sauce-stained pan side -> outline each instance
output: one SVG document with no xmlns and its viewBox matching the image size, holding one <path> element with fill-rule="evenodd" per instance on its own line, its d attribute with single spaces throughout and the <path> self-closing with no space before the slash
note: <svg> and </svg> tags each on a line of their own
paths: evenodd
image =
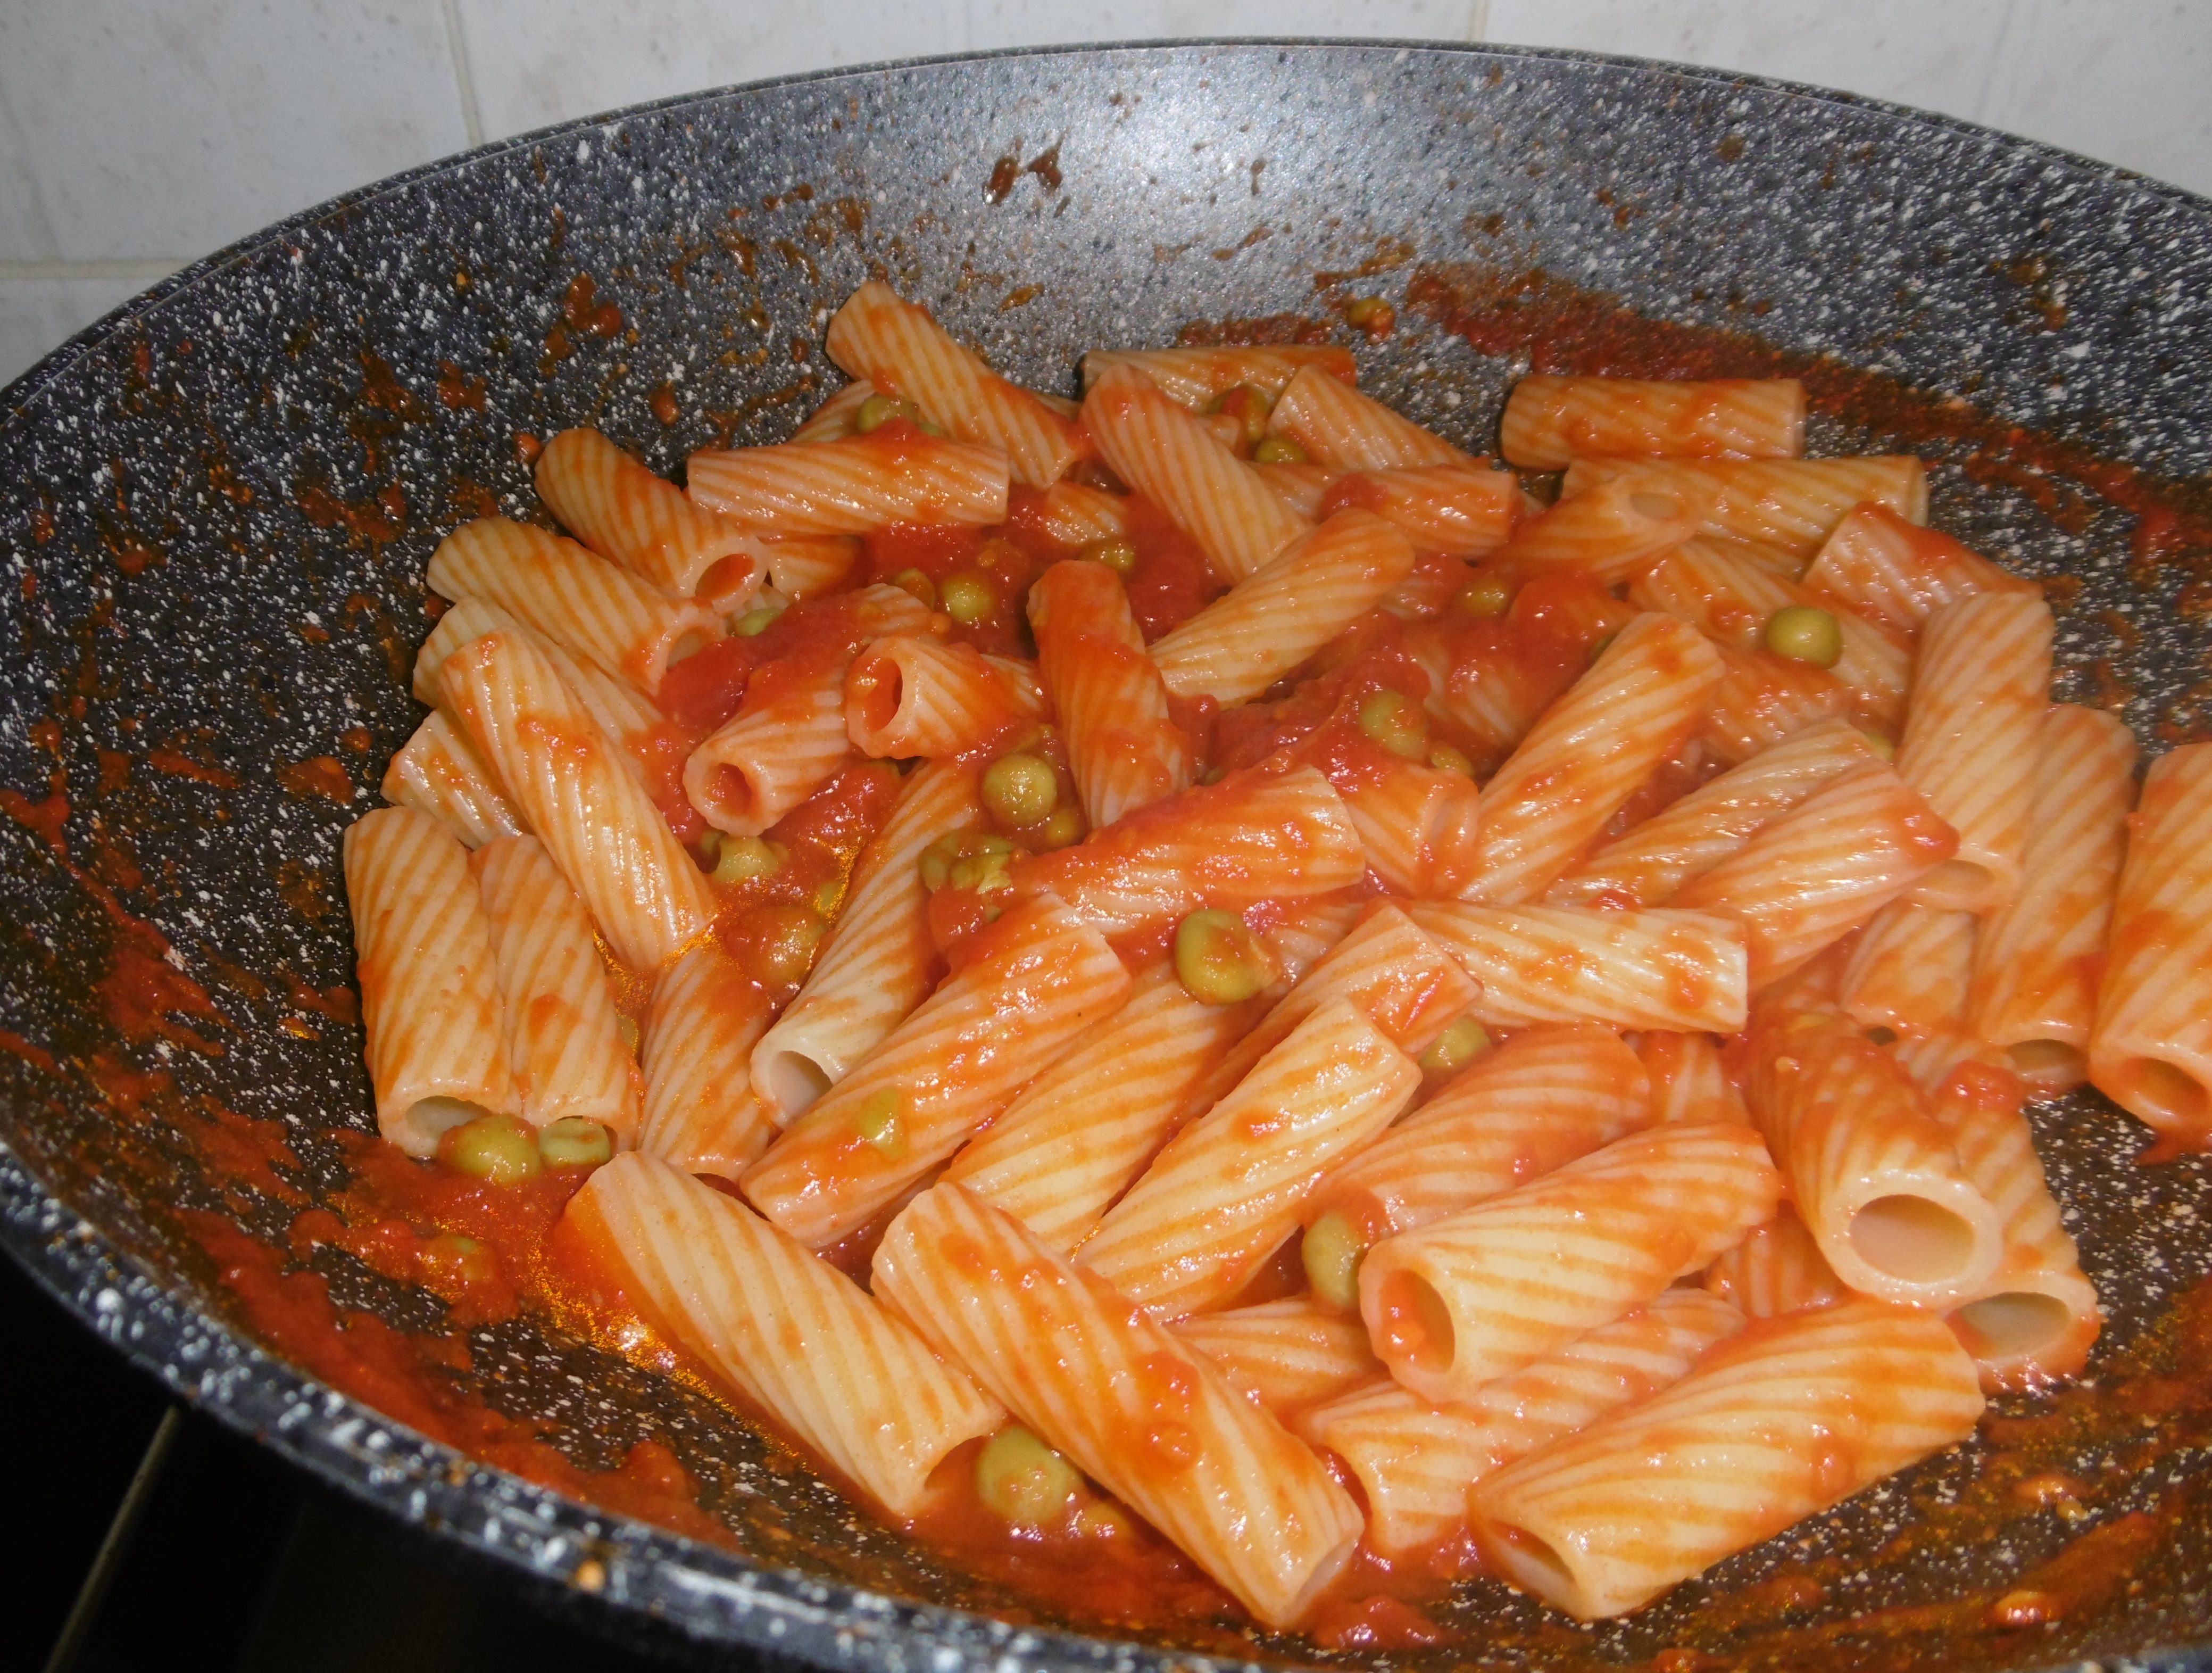
<svg viewBox="0 0 2212 1673">
<path fill-rule="evenodd" d="M 526 1316 L 474 1324 L 326 1247 L 291 1281 L 290 1224 L 342 1189 L 370 1126 L 337 843 L 417 715 L 404 672 L 428 624 L 422 569 L 441 533 L 482 512 L 533 513 L 514 435 L 594 423 L 672 471 L 698 446 L 778 440 L 836 379 L 818 350 L 826 312 L 872 273 L 886 277 L 1017 378 L 1071 391 L 1081 350 L 1278 332 L 1358 342 L 1367 386 L 1477 450 L 1519 370 L 1802 372 L 1815 391 L 1815 451 L 1898 446 L 1931 459 L 1936 521 L 2051 587 L 2065 697 L 2120 707 L 2153 751 L 2201 733 L 2212 545 L 2212 204 L 1996 134 L 1807 90 L 1650 65 L 1507 50 L 1244 45 L 1025 53 L 832 75 L 681 100 L 522 139 L 367 190 L 215 256 L 86 332 L 9 390 L 0 428 L 0 1238 L 91 1326 L 189 1397 L 433 1536 L 535 1574 L 592 1623 L 707 1654 L 733 1643 L 854 1667 L 1167 1667 L 1197 1657 L 1417 1667 L 1647 1665 L 2035 1667 L 2087 1658 L 2212 1666 L 2212 1168 L 2203 1157 L 2140 1170 L 2141 1129 L 2087 1095 L 2039 1114 L 2045 1158 L 2112 1317 L 2087 1391 L 2005 1403 L 1983 1437 L 1719 1569 L 1629 1621 L 1582 1631 L 1483 1581 L 1441 1614 L 1449 1642 L 1383 1652 L 1191 1625 L 1135 1645 L 1087 1636 L 867 1521 L 786 1455 L 718 1421 L 712 1404 Z M 1336 318 L 1355 291 L 1399 303 L 1398 333 L 1369 347 Z M 484 1459 L 717 1537 L 695 1542 L 539 1487 Z M 324 1290 L 353 1329 L 289 1336 Z M 249 1327 L 313 1360 L 322 1382 L 253 1345 Z M 715 1522 L 668 1487 L 672 1454 Z M 2052 1470 L 2079 1491 L 2039 1505 Z"/>
</svg>

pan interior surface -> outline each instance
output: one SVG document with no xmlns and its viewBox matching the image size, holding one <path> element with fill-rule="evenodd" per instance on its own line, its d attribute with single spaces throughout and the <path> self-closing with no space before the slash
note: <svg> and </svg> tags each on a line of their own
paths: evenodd
<svg viewBox="0 0 2212 1673">
<path fill-rule="evenodd" d="M 0 536 L 8 555 L 0 820 L 0 1223 L 9 1246 L 100 1332 L 180 1390 L 329 1479 L 634 1627 L 867 1667 L 1165 1665 L 1194 1657 L 1400 1667 L 2039 1667 L 2085 1658 L 2199 1664 L 2212 1615 L 2212 1161 L 2136 1165 L 2144 1130 L 2090 1093 L 2038 1108 L 2039 1146 L 2110 1317 L 2088 1386 L 1999 1402 L 1978 1439 L 1723 1565 L 1637 1616 L 1585 1630 L 1479 1577 L 1409 1636 L 1383 1608 L 1304 1638 L 1218 1621 L 1048 1615 L 1010 1582 L 882 1528 L 710 1400 L 530 1312 L 473 1319 L 302 1230 L 375 1155 L 337 845 L 418 716 L 406 672 L 430 624 L 422 572 L 441 534 L 474 515 L 538 516 L 517 437 L 594 423 L 670 475 L 697 447 L 778 441 L 840 380 L 819 347 L 827 313 L 866 278 L 884 277 L 1016 380 L 1070 394 L 1084 349 L 1240 341 L 1340 341 L 1357 350 L 1364 386 L 1474 452 L 1492 452 L 1504 389 L 1524 371 L 1805 377 L 1814 398 L 1811 452 L 1913 451 L 1929 460 L 1935 524 L 2043 584 L 2058 617 L 2059 696 L 2124 714 L 2151 751 L 2205 735 L 2212 632 L 2212 204 L 1994 134 L 1808 91 L 1640 64 L 1507 51 L 1252 45 L 1033 53 L 830 76 L 689 99 L 532 137 L 363 192 L 211 259 L 88 333 L 12 388 L 0 439 Z M 1398 330 L 1372 344 L 1340 317 L 1355 295 L 1392 300 Z"/>
</svg>

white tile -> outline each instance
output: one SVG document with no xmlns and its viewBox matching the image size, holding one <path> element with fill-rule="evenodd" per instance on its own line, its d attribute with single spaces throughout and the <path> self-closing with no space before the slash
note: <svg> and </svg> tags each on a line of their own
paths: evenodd
<svg viewBox="0 0 2212 1673">
<path fill-rule="evenodd" d="M 1823 0 L 1684 0 L 1664 5 L 1644 0 L 1489 0 L 1486 38 L 1495 42 L 1577 48 L 1674 60 L 1802 81 L 1971 119 L 1981 101 L 2012 0 L 1869 0 L 1846 6 Z"/>
<path fill-rule="evenodd" d="M 2100 158 L 2202 193 L 2212 194 L 2212 6 L 2201 0 L 2021 0 L 1981 119 L 2002 128 Z"/>
<path fill-rule="evenodd" d="M 76 278 L 73 279 L 0 279 L 0 384 L 15 379 L 53 348 L 153 283 L 150 279 Z"/>
<path fill-rule="evenodd" d="M 1106 0 L 1078 8 L 1063 0 L 817 0 L 817 4 L 708 4 L 700 0 L 456 0 L 484 132 L 490 139 L 647 100 L 725 84 L 911 56 L 1022 46 L 1208 35 L 1308 34 L 1467 40 L 1480 0 Z"/>
<path fill-rule="evenodd" d="M 0 262 L 51 262 L 59 254 L 40 201 L 27 146 L 3 96 L 0 96 Z"/>
<path fill-rule="evenodd" d="M 1097 6 L 1072 7 L 1064 0 L 968 0 L 969 46 L 974 49 L 1192 37 L 1310 36 L 1462 41 L 1474 39 L 1480 0 L 1106 0 Z"/>
<path fill-rule="evenodd" d="M 484 136 L 492 140 L 623 105 L 721 85 L 872 61 L 956 51 L 966 44 L 961 0 L 456 0 Z"/>
<path fill-rule="evenodd" d="M 29 171 L 59 259 L 72 261 L 198 254 L 332 194 L 465 146 L 459 94 L 439 0 L 119 0 L 0 5 L 0 92 L 25 144 Z"/>
</svg>

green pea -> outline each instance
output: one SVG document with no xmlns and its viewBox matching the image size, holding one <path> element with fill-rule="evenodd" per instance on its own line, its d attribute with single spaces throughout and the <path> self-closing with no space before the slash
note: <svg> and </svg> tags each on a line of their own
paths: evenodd
<svg viewBox="0 0 2212 1673">
<path fill-rule="evenodd" d="M 1358 1272 L 1366 1248 L 1358 1231 L 1347 1216 L 1333 1210 L 1321 1214 L 1305 1232 L 1301 1246 L 1302 1261 L 1313 1293 L 1326 1305 L 1347 1311 L 1358 1305 Z"/>
<path fill-rule="evenodd" d="M 1382 298 L 1369 296 L 1355 299 L 1346 307 L 1345 319 L 1349 325 L 1376 338 L 1389 336 L 1395 327 L 1395 313 L 1394 306 Z"/>
<path fill-rule="evenodd" d="M 988 615 L 996 605 L 996 594 L 988 581 L 973 575 L 956 575 L 946 579 L 941 589 L 942 605 L 955 621 L 964 625 L 975 624 Z"/>
<path fill-rule="evenodd" d="M 715 881 L 728 886 L 774 873 L 782 867 L 787 853 L 781 846 L 758 836 L 714 832 L 714 864 L 712 874 Z"/>
<path fill-rule="evenodd" d="M 951 867 L 959 856 L 959 836 L 956 833 L 937 838 L 922 853 L 919 863 L 921 879 L 927 891 L 933 894 L 947 885 Z"/>
<path fill-rule="evenodd" d="M 1427 763 L 1431 768 L 1471 777 L 1474 775 L 1474 764 L 1471 758 L 1460 750 L 1447 744 L 1438 744 L 1431 747 Z"/>
<path fill-rule="evenodd" d="M 869 1096 L 854 1116 L 854 1129 L 862 1141 L 888 1159 L 896 1160 L 904 1155 L 908 1148 L 908 1133 L 902 1097 L 896 1091 L 886 1087 Z"/>
<path fill-rule="evenodd" d="M 449 1129 L 440 1142 L 440 1159 L 456 1171 L 500 1185 L 520 1183 L 538 1176 L 544 1164 L 534 1129 L 515 1116 L 488 1113 Z"/>
<path fill-rule="evenodd" d="M 1273 398 L 1256 386 L 1240 384 L 1216 397 L 1209 405 L 1209 412 L 1226 413 L 1242 423 L 1246 445 L 1257 444 L 1265 435 L 1266 423 L 1273 405 Z"/>
<path fill-rule="evenodd" d="M 635 1019 L 627 1014 L 618 1014 L 617 1020 L 618 1031 L 628 1049 L 635 1056 L 639 1050 L 641 1038 L 640 1025 Z"/>
<path fill-rule="evenodd" d="M 1025 1427 L 1011 1423 L 991 1438 L 978 1456 L 976 1481 L 979 1496 L 985 1504 L 1012 1524 L 1042 1526 L 1061 1512 L 1080 1487 L 1082 1478 L 1069 1461 Z"/>
<path fill-rule="evenodd" d="M 1190 995 L 1206 1003 L 1225 1005 L 1240 1002 L 1259 994 L 1274 976 L 1273 961 L 1240 915 L 1223 910 L 1206 909 L 1186 916 L 1177 926 L 1174 940 L 1174 960 L 1178 976 Z"/>
<path fill-rule="evenodd" d="M 1455 592 L 1450 603 L 1458 614 L 1472 619 L 1492 620 L 1504 617 L 1512 602 L 1515 590 L 1504 575 L 1493 573 L 1477 575 Z"/>
<path fill-rule="evenodd" d="M 1862 731 L 1860 735 L 1869 749 L 1883 761 L 1892 761 L 1894 757 L 1896 746 L 1892 740 L 1878 733 Z"/>
<path fill-rule="evenodd" d="M 1133 544 L 1124 538 L 1108 538 L 1092 542 L 1084 547 L 1081 555 L 1085 558 L 1101 563 L 1118 575 L 1126 577 L 1133 572 L 1138 562 L 1138 553 Z"/>
<path fill-rule="evenodd" d="M 1425 759 L 1429 753 L 1426 721 L 1420 704 L 1395 690 L 1384 690 L 1370 694 L 1361 701 L 1358 712 L 1358 726 L 1364 735 L 1394 753 L 1413 760 Z"/>
<path fill-rule="evenodd" d="M 947 876 L 952 887 L 988 894 L 1012 885 L 1010 872 L 1011 855 L 1006 853 L 988 851 L 965 855 L 952 862 Z"/>
<path fill-rule="evenodd" d="M 1844 648 L 1839 624 L 1834 614 L 1810 605 L 1790 605 L 1776 611 L 1766 625 L 1763 639 L 1767 649 L 1783 656 L 1821 668 L 1833 667 L 1839 660 Z"/>
<path fill-rule="evenodd" d="M 552 1122 L 538 1132 L 538 1144 L 545 1164 L 553 1166 L 596 1166 L 610 1160 L 613 1153 L 612 1136 L 608 1129 L 599 1122 L 580 1117 L 568 1117 Z"/>
<path fill-rule="evenodd" d="M 855 428 L 860 434 L 869 434 L 893 420 L 902 419 L 921 427 L 924 422 L 919 407 L 911 401 L 877 393 L 870 396 L 862 403 L 855 421 Z"/>
<path fill-rule="evenodd" d="M 822 917 L 805 907 L 793 904 L 769 910 L 762 935 L 751 948 L 751 973 L 767 987 L 795 986 L 805 979 L 828 927 Z"/>
<path fill-rule="evenodd" d="M 1033 840 L 1040 850 L 1050 850 L 1066 847 L 1079 841 L 1085 834 L 1082 812 L 1072 804 L 1062 804 L 1057 807 L 1035 834 Z"/>
<path fill-rule="evenodd" d="M 787 606 L 777 604 L 756 606 L 745 611 L 735 624 L 734 631 L 737 636 L 746 637 L 757 636 L 780 617 Z"/>
<path fill-rule="evenodd" d="M 816 911 L 827 917 L 835 913 L 844 895 L 846 886 L 845 879 L 833 875 L 817 885 L 811 895 L 811 903 Z"/>
<path fill-rule="evenodd" d="M 1255 462 L 1262 464 L 1300 464 L 1308 462 L 1309 456 L 1304 447 L 1295 441 L 1285 437 L 1271 435 L 1261 441 L 1254 449 L 1252 457 Z"/>
<path fill-rule="evenodd" d="M 1593 643 L 1589 651 L 1589 660 L 1594 664 L 1610 648 L 1618 636 L 1618 632 L 1605 634 Z"/>
<path fill-rule="evenodd" d="M 1015 752 L 1000 757 L 986 769 L 981 778 L 981 794 L 986 808 L 1002 824 L 1016 830 L 1032 825 L 1053 814 L 1060 800 L 1057 776 L 1050 762 L 1035 754 Z"/>
<path fill-rule="evenodd" d="M 1491 1048 L 1492 1042 L 1486 1029 L 1471 1016 L 1463 1016 L 1453 1021 L 1419 1059 L 1419 1065 L 1425 1073 L 1451 1074 Z"/>
<path fill-rule="evenodd" d="M 939 600 L 935 585 L 926 574 L 918 569 L 908 568 L 890 576 L 889 584 L 907 592 L 928 608 L 936 609 Z"/>
</svg>

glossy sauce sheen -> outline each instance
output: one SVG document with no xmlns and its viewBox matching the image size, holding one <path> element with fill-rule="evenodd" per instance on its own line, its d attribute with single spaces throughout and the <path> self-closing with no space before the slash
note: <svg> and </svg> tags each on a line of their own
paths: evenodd
<svg viewBox="0 0 2212 1673">
<path fill-rule="evenodd" d="M 588 1254 L 553 1233 L 586 1171 L 556 1168 L 522 1187 L 490 1188 L 348 1131 L 338 1135 L 352 1181 L 331 1205 L 298 1211 L 283 1250 L 252 1241 L 221 1216 L 197 1214 L 192 1226 L 253 1334 L 327 1383 L 463 1451 L 557 1489 L 715 1543 L 738 1543 L 665 1446 L 641 1439 L 610 1470 L 587 1470 L 459 1387 L 472 1329 L 531 1309 L 702 1389 L 707 1378 L 657 1338 Z M 1316 658 L 1317 678 L 1220 716 L 1206 703 L 1176 705 L 1204 768 L 1246 767 L 1289 746 L 1340 786 L 1380 774 L 1389 758 L 1345 717 L 1362 697 L 1389 690 L 1423 703 L 1437 665 L 1455 682 L 1486 676 L 1508 681 L 1533 715 L 1569 686 L 1629 611 L 1587 576 L 1505 576 L 1518 590 L 1502 619 L 1406 623 L 1377 610 Z M 1035 1597 L 1041 1618 L 1102 1630 L 1163 1633 L 1193 1647 L 1244 1657 L 1253 1649 L 1228 1595 L 1150 1530 L 1086 1494 L 1060 1529 L 1012 1530 L 975 1494 L 974 1442 L 941 1467 L 942 1498 L 910 1530 L 966 1567 Z M 2010 1450 L 1991 1463 L 2027 1475 L 2037 1457 L 2103 1437 L 2172 1448 L 2212 1442 L 2212 1283 L 2185 1296 L 2152 1347 L 2027 1415 L 1990 1419 L 1990 1436 Z M 797 983 L 780 980 L 772 950 L 798 919 L 833 916 L 858 855 L 896 799 L 897 776 L 886 766 L 854 764 L 768 833 L 790 856 L 775 875 L 720 891 L 715 934 L 784 1003 Z M 672 669 L 661 694 L 669 733 L 654 745 L 653 799 L 687 843 L 704 829 L 682 796 L 681 763 L 696 742 L 735 714 L 752 683 L 784 680 L 854 644 L 833 599 L 795 605 L 757 637 L 725 639 Z M 2004 1597 L 1970 1597 L 1890 1625 L 1861 1620 L 1850 1631 L 1878 1638 L 1936 1631 L 1976 1636 L 2087 1612 L 2112 1595 L 2164 1530 L 2212 1513 L 2212 1485 L 2199 1478 L 2143 1511 L 2102 1523 Z M 1032 655 L 1020 599 L 1047 563 L 1073 554 L 1040 532 L 1034 494 L 1017 488 L 1000 528 L 897 528 L 867 538 L 849 586 L 919 570 L 939 587 L 955 575 L 980 577 L 994 588 L 993 607 L 951 636 L 994 655 Z M 1319 1644 L 1345 1649 L 1408 1648 L 1453 1640 L 1422 1608 L 1480 1567 L 1469 1545 L 1457 1539 L 1435 1552 L 1392 1564 L 1363 1548 L 1306 1627 Z M 219 1052 L 189 1021 L 221 1016 L 206 994 L 162 959 L 167 943 L 119 909 L 106 885 L 77 872 L 118 922 L 114 970 L 101 995 L 125 1031 Z M 1139 561 L 1126 583 L 1133 610 L 1149 641 L 1188 618 L 1222 590 L 1188 539 L 1141 500 L 1127 515 Z M 301 1203 L 283 1127 L 223 1112 L 188 1117 L 167 1110 L 226 1188 Z M 384 1276 L 428 1290 L 447 1305 L 445 1329 L 413 1335 L 337 1305 L 311 1262 L 322 1246 L 343 1250 Z M 2004 1525 L 2004 1499 L 1993 1492 L 1947 1512 L 1948 1539 L 1988 1538 Z M 1430 734 L 1487 769 L 1510 746 L 1432 712 Z M 4 812 L 60 849 L 60 785 L 44 803 L 5 791 Z M 118 1111 L 160 1101 L 161 1080 L 110 1064 L 102 1086 Z M 1730 1601 L 1716 1627 L 1773 1626 L 1793 1605 L 1779 1593 L 1765 1611 L 1750 1597 Z M 1434 286 L 1429 300 L 1482 347 L 1480 308 Z M 1650 368 L 1608 335 L 1576 370 Z M 878 1227 L 830 1253 L 848 1271 L 862 1272 Z M 643 1012 L 647 983 L 617 970 L 618 998 L 633 1020 Z M 932 922 L 956 961 L 964 932 L 954 903 Z M 28 1057 L 37 1049 L 0 1036 L 0 1047 Z M 1688 770 L 1662 794 L 1694 788 Z M 1798 1633 L 1811 1654 L 1825 1633 Z M 1616 825 L 1654 811 L 1640 801 Z"/>
</svg>

